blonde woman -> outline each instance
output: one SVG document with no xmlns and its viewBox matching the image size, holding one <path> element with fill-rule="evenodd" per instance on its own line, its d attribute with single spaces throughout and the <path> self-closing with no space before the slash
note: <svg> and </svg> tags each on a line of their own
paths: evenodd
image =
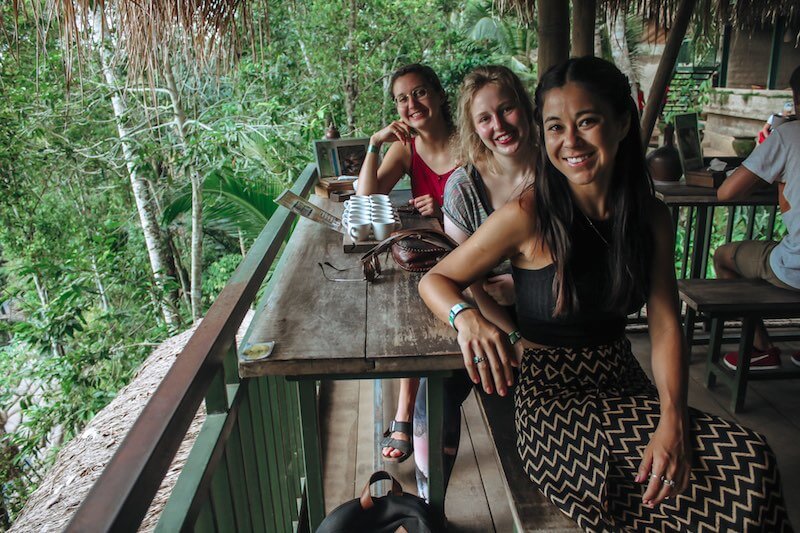
<svg viewBox="0 0 800 533">
<path fill-rule="evenodd" d="M 533 180 L 537 160 L 538 148 L 533 108 L 530 97 L 519 78 L 506 67 L 498 66 L 477 67 L 465 77 L 460 90 L 458 124 L 460 159 L 468 163 L 452 174 L 445 189 L 443 209 L 445 231 L 458 243 L 465 242 L 494 211 L 517 199 Z M 506 305 L 513 302 L 513 284 L 508 260 L 493 267 L 486 280 L 482 280 L 472 285 L 469 292 L 472 302 L 501 330 L 515 339 L 516 328 L 511 311 Z M 473 385 L 464 371 L 446 380 L 444 394 L 444 446 L 445 484 L 449 480 L 459 445 L 461 416 L 460 407 Z M 427 421 L 425 387 L 417 395 L 414 417 L 414 424 L 418 487 L 419 493 L 427 496 L 428 458 Z"/>
</svg>

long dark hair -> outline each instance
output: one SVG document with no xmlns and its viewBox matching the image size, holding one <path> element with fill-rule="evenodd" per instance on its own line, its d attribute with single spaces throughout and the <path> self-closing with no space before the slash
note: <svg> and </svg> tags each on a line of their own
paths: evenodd
<svg viewBox="0 0 800 533">
<path fill-rule="evenodd" d="M 432 68 L 426 65 L 418 63 L 412 63 L 399 68 L 391 76 L 389 86 L 389 97 L 394 98 L 393 88 L 396 80 L 405 75 L 414 73 L 420 75 L 430 87 L 432 89 L 439 94 L 441 102 L 440 111 L 450 132 L 454 131 L 455 127 L 449 101 L 446 93 L 438 76 Z"/>
<path fill-rule="evenodd" d="M 553 256 L 557 269 L 553 289 L 556 302 L 554 316 L 577 312 L 578 303 L 569 263 L 572 250 L 571 230 L 576 209 L 567 178 L 551 163 L 546 152 L 542 112 L 544 101 L 549 90 L 562 87 L 571 82 L 579 84 L 610 106 L 617 120 L 629 119 L 630 125 L 627 134 L 618 147 L 609 189 L 608 204 L 610 208 L 612 225 L 608 266 L 611 284 L 607 305 L 608 310 L 627 309 L 632 302 L 646 300 L 650 284 L 650 268 L 653 249 L 648 211 L 654 191 L 652 181 L 647 170 L 641 139 L 637 109 L 632 97 L 628 79 L 610 62 L 594 57 L 572 58 L 549 69 L 540 80 L 535 94 L 536 116 L 540 134 L 541 152 L 534 191 L 536 204 L 536 219 L 541 233 Z"/>
</svg>

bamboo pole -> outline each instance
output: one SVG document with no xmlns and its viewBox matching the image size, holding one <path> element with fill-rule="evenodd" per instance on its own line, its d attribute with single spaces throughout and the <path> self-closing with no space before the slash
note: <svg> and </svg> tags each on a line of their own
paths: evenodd
<svg viewBox="0 0 800 533">
<path fill-rule="evenodd" d="M 569 3 L 561 0 L 538 0 L 538 76 L 540 77 L 552 66 L 566 60 L 569 52 Z"/>
<path fill-rule="evenodd" d="M 594 43 L 596 12 L 596 0 L 573 0 L 572 37 L 572 45 L 571 56 L 576 57 L 589 56 L 594 55 Z"/>
<path fill-rule="evenodd" d="M 662 102 L 672 75 L 682 41 L 686 33 L 696 1 L 697 0 L 681 0 L 679 5 L 660 61 L 648 97 L 642 119 L 642 144 L 647 147 L 660 111 Z"/>
</svg>

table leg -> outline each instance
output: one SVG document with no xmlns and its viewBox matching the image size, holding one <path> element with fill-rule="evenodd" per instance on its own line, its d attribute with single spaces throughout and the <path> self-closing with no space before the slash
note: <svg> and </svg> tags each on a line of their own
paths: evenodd
<svg viewBox="0 0 800 533">
<path fill-rule="evenodd" d="M 443 374 L 432 374 L 427 377 L 427 402 L 429 442 L 429 466 L 429 502 L 434 512 L 444 517 L 444 471 L 443 454 L 439 451 L 443 450 Z"/>
<path fill-rule="evenodd" d="M 308 510 L 309 530 L 315 532 L 325 515 L 324 502 L 322 462 L 322 456 L 315 380 L 301 380 L 298 384 L 301 425 L 301 436 L 306 469 L 306 493 Z"/>
<path fill-rule="evenodd" d="M 750 362 L 750 356 L 753 344 L 755 325 L 755 319 L 751 317 L 747 317 L 743 318 L 742 334 L 739 346 L 739 355 L 735 374 L 735 378 L 732 389 L 731 410 L 735 413 L 740 412 L 743 406 L 746 392 Z"/>
<path fill-rule="evenodd" d="M 703 253 L 706 248 L 704 240 L 706 233 L 706 226 L 708 223 L 708 208 L 702 207 L 696 208 L 697 218 L 694 230 L 694 240 L 692 252 L 692 257 L 690 275 L 690 279 L 698 279 L 705 277 L 701 271 L 703 260 Z"/>
<path fill-rule="evenodd" d="M 706 380 L 705 384 L 707 388 L 713 387 L 716 382 L 716 377 L 717 367 L 720 356 L 722 338 L 724 326 L 724 319 L 717 317 L 711 318 L 711 335 L 709 341 L 706 372 Z"/>
</svg>

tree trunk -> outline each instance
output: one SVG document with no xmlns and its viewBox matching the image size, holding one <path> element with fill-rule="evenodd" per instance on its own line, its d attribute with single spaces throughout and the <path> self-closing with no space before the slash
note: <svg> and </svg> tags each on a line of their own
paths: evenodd
<svg viewBox="0 0 800 533">
<path fill-rule="evenodd" d="M 568 59 L 569 49 L 569 3 L 562 0 L 538 0 L 539 15 L 538 26 L 538 73 L 539 79 L 550 67 Z"/>
<path fill-rule="evenodd" d="M 96 7 L 92 17 L 91 34 L 100 57 L 101 66 L 106 82 L 112 90 L 111 100 L 123 153 L 145 240 L 152 271 L 157 285 L 161 293 L 160 305 L 166 324 L 171 328 L 178 327 L 180 320 L 176 310 L 176 302 L 170 300 L 166 285 L 167 260 L 166 252 L 158 222 L 154 213 L 149 191 L 144 179 L 139 176 L 135 160 L 129 133 L 125 124 L 126 105 L 122 97 L 112 63 L 111 52 L 104 42 L 103 35 L 103 14 L 102 7 Z"/>
<path fill-rule="evenodd" d="M 647 147 L 661 109 L 661 105 L 671 78 L 681 45 L 690 21 L 696 0 L 681 0 L 677 11 L 648 96 L 642 120 L 642 144 Z"/>
<path fill-rule="evenodd" d="M 596 20 L 594 31 L 594 53 L 595 57 L 603 58 L 602 33 L 604 25 L 602 18 L 604 18 L 604 14 L 602 17 L 598 17 L 598 20 Z"/>
<path fill-rule="evenodd" d="M 630 56 L 626 35 L 626 14 L 622 11 L 617 11 L 607 22 L 610 47 L 615 64 L 628 78 L 634 100 L 635 102 L 637 97 L 633 90 L 638 90 L 638 80 Z"/>
<path fill-rule="evenodd" d="M 190 177 L 192 190 L 192 217 L 191 258 L 191 272 L 190 276 L 191 284 L 191 309 L 193 320 L 198 320 L 202 313 L 202 246 L 203 240 L 202 217 L 202 180 L 194 169 L 189 169 L 188 173 Z M 172 104 L 176 129 L 184 152 L 184 156 L 188 158 L 186 135 L 186 116 L 182 106 L 169 59 L 165 57 L 164 66 L 164 74 Z"/>
<path fill-rule="evenodd" d="M 594 55 L 595 22 L 596 20 L 596 0 L 573 0 L 572 53 L 572 57 L 580 57 Z"/>
<path fill-rule="evenodd" d="M 356 127 L 355 119 L 356 107 L 356 99 L 359 93 L 355 69 L 355 65 L 357 61 L 355 42 L 355 37 L 358 7 L 357 0 L 350 0 L 349 24 L 348 29 L 348 37 L 346 47 L 346 56 L 344 57 L 345 69 L 344 87 L 345 97 L 345 108 L 349 132 L 352 133 Z"/>
</svg>

